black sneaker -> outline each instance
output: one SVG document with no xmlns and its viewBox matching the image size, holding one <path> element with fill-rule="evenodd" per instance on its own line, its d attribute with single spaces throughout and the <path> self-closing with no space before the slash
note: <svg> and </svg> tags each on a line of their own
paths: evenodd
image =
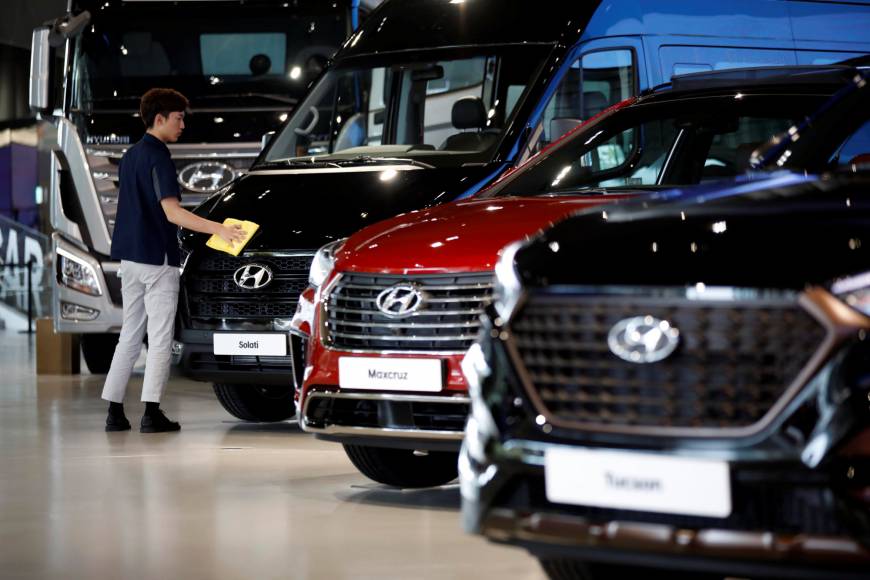
<svg viewBox="0 0 870 580">
<path fill-rule="evenodd" d="M 123 415 L 114 415 L 109 413 L 106 420 L 105 432 L 111 432 L 126 431 L 131 429 L 131 425 L 128 419 Z"/>
<path fill-rule="evenodd" d="M 180 423 L 169 420 L 165 415 L 162 410 L 158 410 L 153 413 L 143 415 L 140 425 L 140 433 L 154 433 L 180 431 Z"/>
</svg>

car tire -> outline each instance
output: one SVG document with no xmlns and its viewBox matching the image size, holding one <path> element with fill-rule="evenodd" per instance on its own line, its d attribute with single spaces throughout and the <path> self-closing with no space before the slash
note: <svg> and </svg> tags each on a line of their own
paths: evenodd
<svg viewBox="0 0 870 580">
<path fill-rule="evenodd" d="M 227 412 L 239 419 L 249 422 L 278 422 L 286 420 L 294 416 L 295 412 L 293 397 L 293 391 L 291 386 L 262 386 L 243 384 L 214 383 L 213 388 L 218 400 Z"/>
<path fill-rule="evenodd" d="M 355 467 L 364 475 L 374 481 L 390 486 L 404 488 L 422 488 L 442 485 L 458 478 L 458 454 L 454 452 L 438 452 L 432 451 L 425 455 L 415 455 L 414 450 L 375 447 L 345 444 L 344 450 Z"/>
<path fill-rule="evenodd" d="M 81 351 L 87 367 L 92 374 L 105 374 L 109 371 L 119 336 L 118 334 L 110 333 L 99 333 L 97 334 L 85 334 L 81 335 L 80 342 Z"/>
</svg>

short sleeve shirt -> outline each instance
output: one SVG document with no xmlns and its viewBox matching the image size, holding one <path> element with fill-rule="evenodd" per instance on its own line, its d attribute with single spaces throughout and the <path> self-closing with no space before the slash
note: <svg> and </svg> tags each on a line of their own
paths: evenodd
<svg viewBox="0 0 870 580">
<path fill-rule="evenodd" d="M 147 133 L 140 141 L 128 149 L 120 161 L 119 172 L 120 187 L 116 220 L 112 239 L 111 258 L 119 260 L 126 260 L 146 264 L 180 266 L 180 256 L 177 227 L 168 220 L 160 203 L 162 199 L 174 197 L 181 198 L 175 167 L 168 147 L 159 139 Z"/>
</svg>

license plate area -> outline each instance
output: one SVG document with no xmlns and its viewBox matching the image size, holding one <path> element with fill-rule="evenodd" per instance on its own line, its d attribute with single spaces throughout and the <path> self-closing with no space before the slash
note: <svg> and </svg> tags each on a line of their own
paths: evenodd
<svg viewBox="0 0 870 580">
<path fill-rule="evenodd" d="M 437 359 L 392 358 L 366 357 L 339 357 L 339 385 L 342 389 L 375 390 L 410 392 L 440 392 L 443 387 L 444 378 L 443 362 Z"/>
<path fill-rule="evenodd" d="M 566 447 L 555 447 L 545 451 L 545 474 L 546 496 L 551 502 L 614 509 L 622 509 L 658 513 L 721 518 L 729 516 L 732 510 L 730 472 L 728 462 L 702 459 L 677 457 L 641 453 L 619 452 Z"/>
<path fill-rule="evenodd" d="M 282 333 L 213 333 L 213 351 L 215 355 L 280 356 L 286 356 L 288 352 L 287 341 L 287 335 Z"/>
</svg>

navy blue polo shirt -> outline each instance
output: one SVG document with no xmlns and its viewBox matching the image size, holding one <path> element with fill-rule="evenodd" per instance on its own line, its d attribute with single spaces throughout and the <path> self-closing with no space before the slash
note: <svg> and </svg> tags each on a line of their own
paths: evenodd
<svg viewBox="0 0 870 580">
<path fill-rule="evenodd" d="M 144 264 L 180 266 L 180 256 L 177 227 L 168 220 L 160 203 L 162 199 L 174 197 L 181 198 L 175 167 L 168 147 L 159 139 L 146 132 L 141 140 L 128 149 L 120 161 L 119 170 L 120 187 L 116 220 L 112 239 L 111 258 L 118 260 L 126 260 Z"/>
</svg>

